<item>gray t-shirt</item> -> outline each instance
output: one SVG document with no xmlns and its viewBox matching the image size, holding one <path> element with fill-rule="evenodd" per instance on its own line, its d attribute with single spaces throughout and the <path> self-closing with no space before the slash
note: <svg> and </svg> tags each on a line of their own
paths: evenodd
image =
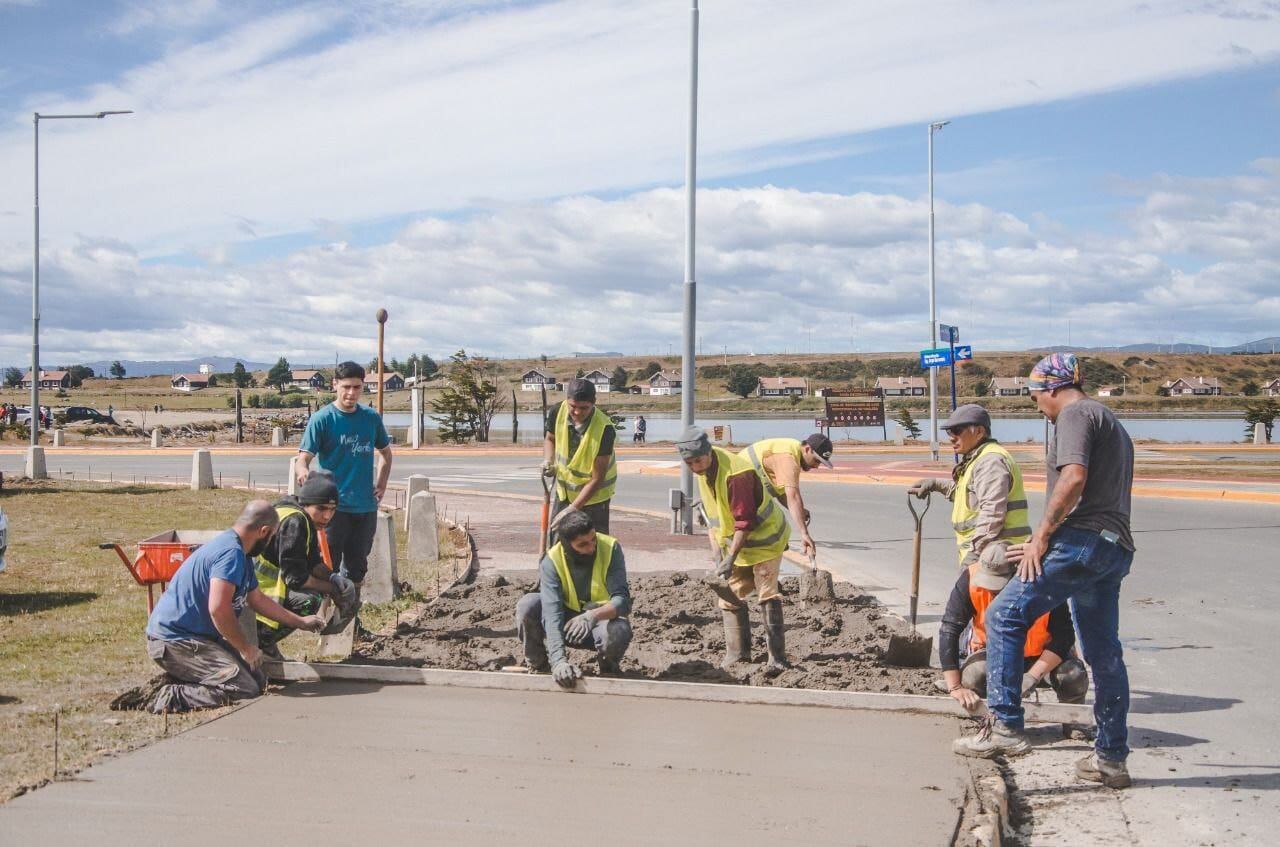
<svg viewBox="0 0 1280 847">
<path fill-rule="evenodd" d="M 1083 465 L 1088 472 L 1085 488 L 1076 507 L 1062 525 L 1099 532 L 1109 530 L 1116 533 L 1122 546 L 1131 551 L 1135 549 L 1130 527 L 1134 448 L 1129 435 L 1107 407 L 1093 399 L 1085 398 L 1065 407 L 1058 416 L 1047 458 L 1047 497 L 1051 497 L 1062 467 L 1069 464 Z"/>
</svg>

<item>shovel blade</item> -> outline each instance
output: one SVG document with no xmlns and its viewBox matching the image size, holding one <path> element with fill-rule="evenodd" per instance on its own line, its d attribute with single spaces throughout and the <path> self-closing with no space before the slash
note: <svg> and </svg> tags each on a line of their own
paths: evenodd
<svg viewBox="0 0 1280 847">
<path fill-rule="evenodd" d="M 813 569 L 801 575 L 800 585 L 801 591 L 801 599 L 806 602 L 813 603 L 822 603 L 834 601 L 835 595 L 832 574 L 828 571 Z"/>
<path fill-rule="evenodd" d="M 889 664 L 900 667 L 929 667 L 933 644 L 932 637 L 921 636 L 917 631 L 904 634 L 892 634 L 885 652 L 885 661 Z"/>
</svg>

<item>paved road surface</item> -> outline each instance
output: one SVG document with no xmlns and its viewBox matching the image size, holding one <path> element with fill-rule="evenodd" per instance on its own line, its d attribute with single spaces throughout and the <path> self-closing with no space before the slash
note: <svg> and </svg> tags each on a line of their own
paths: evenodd
<svg viewBox="0 0 1280 847">
<path fill-rule="evenodd" d="M 1131 770 L 1142 787 L 1123 794 L 1121 818 L 1133 843 L 1155 847 L 1186 843 L 1269 842 L 1280 813 L 1280 721 L 1275 720 L 1279 690 L 1271 644 L 1277 632 L 1280 586 L 1276 571 L 1280 534 L 1280 508 L 1274 505 L 1142 497 L 1135 500 L 1134 526 L 1139 550 L 1122 594 L 1121 633 L 1126 645 L 1134 698 Z M 912 527 L 901 486 L 824 484 L 805 489 L 823 565 L 838 575 L 873 590 L 892 607 L 904 610 Z M 535 456 L 412 456 L 401 453 L 396 458 L 395 477 L 424 472 L 438 485 L 540 495 Z M 934 628 L 955 575 L 955 561 L 945 502 L 936 502 L 926 520 L 921 605 L 923 627 Z M 153 473 L 189 477 L 190 455 L 117 457 L 59 456 L 50 450 L 50 468 L 85 473 L 91 460 L 94 476 Z M 662 511 L 677 477 L 629 473 L 620 480 L 617 503 Z M 278 456 L 217 456 L 214 467 L 230 477 L 253 473 L 255 481 L 284 483 L 287 462 Z M 21 472 L 21 456 L 0 453 L 0 471 Z M 1038 515 L 1044 498 L 1031 494 L 1032 515 Z"/>
<path fill-rule="evenodd" d="M 0 831 L 6 844 L 221 845 L 231 842 L 289 845 L 350 843 L 563 846 L 571 842 L 625 845 L 943 845 L 956 829 L 965 763 L 935 753 L 955 732 L 955 719 L 868 712 L 633 699 L 568 694 L 329 683 L 294 686 L 224 718 L 84 772 L 82 779 L 53 785 L 0 806 Z"/>
</svg>

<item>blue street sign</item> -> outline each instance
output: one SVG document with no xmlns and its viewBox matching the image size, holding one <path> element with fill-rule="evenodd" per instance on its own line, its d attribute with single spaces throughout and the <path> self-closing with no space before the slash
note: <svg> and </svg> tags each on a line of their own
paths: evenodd
<svg viewBox="0 0 1280 847">
<path fill-rule="evenodd" d="M 920 351 L 920 364 L 921 368 L 929 368 L 944 367 L 952 364 L 951 353 L 948 348 L 937 348 L 939 349 L 925 350 Z"/>
<path fill-rule="evenodd" d="M 943 324 L 939 323 L 939 341 L 948 342 L 953 345 L 960 340 L 959 332 L 959 328 L 955 326 Z"/>
<path fill-rule="evenodd" d="M 954 349 L 954 357 L 955 361 L 964 361 L 973 359 L 972 347 L 968 345 L 956 346 Z"/>
</svg>

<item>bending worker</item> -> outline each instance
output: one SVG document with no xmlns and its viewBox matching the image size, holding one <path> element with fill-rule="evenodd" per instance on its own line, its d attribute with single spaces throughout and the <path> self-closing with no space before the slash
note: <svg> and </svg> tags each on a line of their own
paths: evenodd
<svg viewBox="0 0 1280 847">
<path fill-rule="evenodd" d="M 606 534 L 609 529 L 609 505 L 615 490 L 617 475 L 615 456 L 616 429 L 608 416 L 597 408 L 595 386 L 587 380 L 576 377 L 566 387 L 566 399 L 549 410 L 545 424 L 543 475 L 555 478 L 555 497 L 551 525 L 554 530 L 567 512 L 574 510 L 587 512 L 595 529 Z"/>
<path fill-rule="evenodd" d="M 340 632 L 359 610 L 359 591 L 352 581 L 340 573 L 332 572 L 322 552 L 320 536 L 335 514 L 339 501 L 338 488 L 332 474 L 325 471 L 314 471 L 308 476 L 297 496 L 284 497 L 275 504 L 279 524 L 276 532 L 256 560 L 255 572 L 261 592 L 295 614 L 301 616 L 317 614 L 325 597 L 332 598 L 337 611 L 321 634 Z M 266 657 L 282 661 L 278 644 L 295 630 L 259 613 L 257 620 L 259 648 Z"/>
<path fill-rule="evenodd" d="M 949 434 L 952 449 L 963 457 L 953 470 L 951 480 L 929 478 L 917 480 L 908 491 L 922 500 L 935 490 L 953 501 L 952 522 L 959 550 L 959 564 L 963 568 L 975 563 L 987 547 L 999 541 L 1010 545 L 1023 543 L 1031 534 L 1027 504 L 1020 468 L 1008 451 L 992 438 L 990 417 L 985 409 L 975 404 L 965 404 L 956 409 L 940 427 Z"/>
<path fill-rule="evenodd" d="M 816 554 L 816 547 L 808 529 L 809 515 L 800 492 L 800 474 L 824 465 L 831 469 L 830 458 L 833 452 L 833 445 L 829 438 L 819 432 L 809 436 L 803 441 L 786 437 L 766 439 L 753 443 L 740 453 L 741 457 L 750 461 L 767 492 L 789 510 L 795 526 L 801 534 L 802 552 L 810 557 Z"/>
<path fill-rule="evenodd" d="M 564 516 L 559 525 L 559 540 L 541 560 L 539 591 L 524 595 L 515 607 L 517 630 L 529 672 L 543 672 L 550 669 L 557 684 L 570 689 L 582 674 L 580 668 L 569 659 L 566 646 L 595 649 L 600 673 L 618 673 L 620 661 L 630 643 L 632 632 L 627 616 L 632 608 L 622 547 L 614 538 L 596 531 L 587 511 L 573 511 Z"/>
<path fill-rule="evenodd" d="M 707 515 L 714 570 L 705 582 L 718 596 L 724 624 L 726 651 L 722 668 L 750 660 L 750 620 L 745 600 L 754 589 L 765 621 L 768 656 L 767 673 L 774 676 L 789 666 L 785 654 L 782 606 L 778 585 L 779 568 L 791 534 L 782 509 L 767 491 L 748 459 L 711 445 L 705 430 L 692 426 L 682 433 L 675 444 L 683 461 L 698 478 L 700 496 Z"/>
</svg>

